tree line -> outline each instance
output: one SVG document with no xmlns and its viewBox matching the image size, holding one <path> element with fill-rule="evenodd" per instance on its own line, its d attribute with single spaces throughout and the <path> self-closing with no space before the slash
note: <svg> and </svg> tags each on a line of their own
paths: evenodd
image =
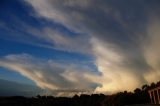
<svg viewBox="0 0 160 106">
<path fill-rule="evenodd" d="M 31 97 L 29 98 L 20 96 L 6 97 L 0 97 L 0 106 L 38 106 L 122 106 L 134 104 L 149 104 L 150 102 L 149 93 L 148 95 L 148 90 L 154 88 L 158 86 L 160 86 L 160 81 L 156 83 L 152 83 L 149 85 L 146 84 L 141 87 L 142 88 L 137 88 L 132 92 L 123 91 L 125 92 L 119 92 L 115 94 L 110 95 L 98 94 L 93 94 L 89 95 L 85 94 L 79 95 L 81 96 L 76 95 L 71 98 L 69 97 L 62 97 L 46 96 L 42 96 L 38 95 L 35 97 Z"/>
</svg>

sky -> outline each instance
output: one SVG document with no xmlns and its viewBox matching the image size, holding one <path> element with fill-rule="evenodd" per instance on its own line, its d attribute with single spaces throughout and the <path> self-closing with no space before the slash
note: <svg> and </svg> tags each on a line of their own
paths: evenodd
<svg viewBox="0 0 160 106">
<path fill-rule="evenodd" d="M 99 93 L 109 94 L 125 90 L 132 91 L 136 88 L 140 87 L 144 84 L 148 84 L 155 81 L 159 81 L 160 75 L 160 47 L 159 49 L 160 41 L 160 1 L 158 0 L 78 0 L 0 0 L 0 91 L 0 95 L 8 95 L 9 93 L 12 95 L 34 95 L 38 93 L 47 92 L 48 95 L 61 96 L 71 96 L 75 94 L 79 94 L 86 93 L 86 94 Z M 23 89 L 16 89 L 16 86 L 20 86 L 23 85 Z"/>
</svg>

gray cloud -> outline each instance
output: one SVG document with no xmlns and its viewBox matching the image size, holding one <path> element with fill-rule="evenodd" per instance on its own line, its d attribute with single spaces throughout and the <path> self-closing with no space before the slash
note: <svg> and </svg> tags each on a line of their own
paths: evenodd
<svg viewBox="0 0 160 106">
<path fill-rule="evenodd" d="M 60 91 L 66 92 L 68 91 L 72 92 L 73 91 L 82 92 L 83 89 L 83 91 L 87 91 L 89 90 L 93 92 L 95 88 L 95 87 L 99 85 L 97 81 L 93 78 L 99 77 L 93 72 L 89 72 L 88 70 L 84 70 L 85 68 L 82 69 L 78 68 L 78 70 L 76 64 L 66 64 L 54 62 L 53 60 L 42 60 L 31 56 L 27 54 L 23 54 L 21 55 L 9 55 L 5 57 L 0 59 L 0 66 L 11 70 L 17 72 L 18 72 L 22 75 L 32 80 L 36 83 L 36 85 L 43 89 L 47 89 L 51 92 L 52 90 L 55 93 L 59 91 L 61 93 Z"/>
<path fill-rule="evenodd" d="M 157 40 L 154 40 L 157 44 L 153 43 L 153 40 L 147 43 L 145 43 L 148 39 L 152 39 L 152 38 L 157 39 L 158 33 L 154 31 L 149 31 L 153 25 L 149 24 L 150 16 L 151 16 L 151 12 L 159 10 L 157 4 L 159 2 L 151 2 L 142 0 L 140 1 L 132 1 L 134 0 L 129 1 L 123 0 L 121 3 L 109 0 L 108 1 L 98 0 L 100 1 L 92 0 L 87 0 L 86 2 L 82 2 L 78 0 L 74 1 L 70 0 L 66 1 L 60 0 L 45 0 L 47 1 L 39 0 L 26 0 L 34 9 L 38 17 L 42 17 L 52 21 L 55 21 L 65 26 L 71 30 L 77 32 L 81 33 L 85 33 L 90 36 L 90 42 L 92 46 L 92 50 L 91 51 L 92 55 L 96 57 L 96 63 L 99 70 L 105 76 L 101 79 L 103 87 L 97 88 L 99 92 L 100 91 L 115 91 L 127 89 L 132 90 L 136 87 L 140 86 L 142 83 L 151 82 L 148 80 L 152 78 L 150 78 L 145 74 L 151 72 L 155 73 L 154 68 L 150 62 L 154 57 L 149 57 L 153 54 L 148 48 L 154 49 L 158 49 L 153 52 L 158 52 L 159 49 L 155 46 L 159 44 Z M 146 50 L 143 49 L 147 47 L 148 55 L 150 55 L 146 57 Z M 156 37 L 152 36 L 151 38 L 150 37 L 152 33 L 156 35 Z M 157 64 L 158 60 L 154 59 L 153 61 Z M 158 28 L 158 26 L 155 27 L 154 30 Z M 157 68 L 156 73 L 159 72 Z"/>
<path fill-rule="evenodd" d="M 131 1 L 125 0 L 119 2 L 116 0 L 88 0 L 84 1 L 80 0 L 25 0 L 25 4 L 26 3 L 33 8 L 32 15 L 33 16 L 40 20 L 44 19 L 54 23 L 58 23 L 72 32 L 80 34 L 78 36 L 74 35 L 74 37 L 67 34 L 51 27 L 52 26 L 45 26 L 39 29 L 26 24 L 21 23 L 22 26 L 20 30 L 29 34 L 33 37 L 39 40 L 34 44 L 40 45 L 44 47 L 55 48 L 59 50 L 62 50 L 87 54 L 89 54 L 95 57 L 95 63 L 100 73 L 102 73 L 102 76 L 98 76 L 94 75 L 86 70 L 84 71 L 77 69 L 74 65 L 69 66 L 61 65 L 51 61 L 40 62 L 32 57 L 25 56 L 21 55 L 14 55 L 8 56 L 1 60 L 1 66 L 17 71 L 36 82 L 36 84 L 42 88 L 46 88 L 54 90 L 57 88 L 68 88 L 66 89 L 61 89 L 61 95 L 66 93 L 62 91 L 70 91 L 70 88 L 79 87 L 86 90 L 91 89 L 90 84 L 95 83 L 102 85 L 103 86 L 96 86 L 95 92 L 114 92 L 122 90 L 132 90 L 137 87 L 144 83 L 149 83 L 153 81 L 157 81 L 160 75 L 159 66 L 159 47 L 158 49 L 160 35 L 159 34 L 160 21 L 157 14 L 160 10 L 158 5 L 160 1 L 139 0 L 141 1 L 129 0 Z M 55 70 L 52 72 L 53 68 Z M 52 77 L 47 77 L 52 75 Z M 30 42 L 33 43 L 34 41 Z"/>
</svg>

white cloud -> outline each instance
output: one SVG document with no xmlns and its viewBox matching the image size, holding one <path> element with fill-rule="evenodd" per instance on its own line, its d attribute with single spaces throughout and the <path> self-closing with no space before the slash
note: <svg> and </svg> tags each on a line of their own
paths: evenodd
<svg viewBox="0 0 160 106">
<path fill-rule="evenodd" d="M 65 2 L 66 1 L 50 0 L 45 1 L 43 0 L 26 0 L 26 2 L 27 2 L 35 9 L 36 13 L 39 17 L 44 17 L 51 20 L 55 22 L 61 23 L 67 26 L 72 28 L 71 29 L 77 28 L 78 27 L 72 27 L 73 26 L 70 24 L 74 24 L 74 22 L 72 23 L 70 22 L 75 21 L 77 20 L 78 21 L 77 19 L 81 19 L 82 18 L 77 18 L 78 13 L 76 16 L 74 13 L 74 11 L 69 11 L 67 12 L 68 9 L 66 8 L 66 12 L 64 12 L 65 7 L 70 7 L 69 6 L 69 4 L 72 4 L 77 2 L 78 0 L 74 2 L 73 1 Z M 79 31 L 78 29 L 77 31 Z"/>
<path fill-rule="evenodd" d="M 63 33 L 56 29 L 54 29 L 50 27 L 45 27 L 42 29 L 38 29 L 28 26 L 26 29 L 28 29 L 27 33 L 28 32 L 37 38 L 43 41 L 44 42 L 48 43 L 47 44 L 39 43 L 42 46 L 54 49 L 63 50 L 61 51 L 75 52 L 79 52 L 85 54 L 90 54 L 90 49 L 91 45 L 90 45 L 88 37 L 85 37 L 87 36 L 81 34 L 79 35 L 71 36 L 65 33 Z"/>
<path fill-rule="evenodd" d="M 121 52 L 116 49 L 115 45 L 112 44 L 102 43 L 102 41 L 98 40 L 94 38 L 93 37 L 92 42 L 94 46 L 93 51 L 95 55 L 96 59 L 96 64 L 98 68 L 98 69 L 102 74 L 104 76 L 102 76 L 100 81 L 102 85 L 102 87 L 97 87 L 96 92 L 103 92 L 101 93 L 108 92 L 112 93 L 115 92 L 120 91 L 127 90 L 131 91 L 137 87 L 141 84 L 140 80 L 137 75 L 136 76 L 134 72 L 137 71 L 130 67 L 126 67 L 125 65 L 129 63 L 126 63 L 126 61 L 127 57 L 123 56 Z"/>
<path fill-rule="evenodd" d="M 154 17 L 150 18 L 150 19 L 147 29 L 147 35 L 148 37 L 143 44 L 144 55 L 146 59 L 146 62 L 152 67 L 144 76 L 147 81 L 151 83 L 153 81 L 158 81 L 160 77 L 160 55 L 159 57 L 160 51 L 160 47 L 159 49 L 160 41 L 159 43 L 160 39 L 160 29 L 159 31 L 160 26 L 159 17 Z"/>
<path fill-rule="evenodd" d="M 86 53 L 90 53 L 90 47 L 89 40 L 86 36 L 82 35 L 75 36 L 73 37 L 65 35 L 62 33 L 53 31 L 52 29 L 45 29 L 44 33 L 45 31 L 45 33 L 43 37 L 47 39 L 47 40 L 51 40 L 49 42 L 53 43 L 55 46 L 55 48 L 62 50 L 74 52 Z"/>
<path fill-rule="evenodd" d="M 9 55 L 5 57 L 0 59 L 0 66 L 11 70 L 17 72 L 26 77 L 32 80 L 36 83 L 36 85 L 40 87 L 40 88 L 47 89 L 51 91 L 55 91 L 57 90 L 61 91 L 66 92 L 69 90 L 71 92 L 75 90 L 76 88 L 77 92 L 81 92 L 82 88 L 85 91 L 91 90 L 92 92 L 95 88 L 92 87 L 93 85 L 98 86 L 97 84 L 99 84 L 94 80 L 94 77 L 98 77 L 95 73 L 87 71 L 87 70 L 78 69 L 76 68 L 77 66 L 73 64 L 69 65 L 60 63 L 57 63 L 52 60 L 41 60 L 26 54 L 21 54 L 23 55 Z M 91 77 L 86 77 L 86 76 L 90 76 Z"/>
</svg>

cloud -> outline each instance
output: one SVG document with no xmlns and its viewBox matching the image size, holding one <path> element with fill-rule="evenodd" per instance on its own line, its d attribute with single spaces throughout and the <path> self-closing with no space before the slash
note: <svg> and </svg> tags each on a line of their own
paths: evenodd
<svg viewBox="0 0 160 106">
<path fill-rule="evenodd" d="M 92 41 L 93 48 L 93 52 L 96 58 L 96 64 L 98 68 L 98 70 L 103 74 L 101 82 L 102 86 L 101 87 L 97 87 L 96 91 L 99 92 L 105 92 L 107 91 L 114 92 L 126 90 L 132 91 L 137 87 L 139 87 L 143 85 L 141 84 L 147 83 L 151 83 L 155 81 L 159 81 L 160 73 L 160 69 L 159 64 L 160 58 L 158 54 L 160 53 L 159 45 L 160 35 L 159 29 L 160 25 L 159 20 L 159 16 L 155 15 L 151 15 L 153 16 L 148 16 L 149 20 L 146 27 L 138 33 L 135 31 L 134 35 L 138 38 L 137 39 L 136 41 L 133 37 L 132 39 L 133 41 L 124 45 L 120 45 L 115 42 L 105 42 L 105 41 L 98 38 L 92 38 L 91 43 Z"/>
<path fill-rule="evenodd" d="M 146 39 L 144 44 L 143 45 L 144 55 L 146 59 L 146 62 L 151 65 L 152 69 L 147 72 L 144 77 L 145 77 L 146 80 L 150 82 L 159 80 L 160 74 L 160 70 L 159 72 L 160 68 L 159 65 L 160 61 L 160 57 L 159 55 L 160 51 L 159 46 L 160 35 L 160 31 L 159 30 L 160 26 L 159 15 L 158 17 L 154 17 L 150 18 L 149 24 L 147 30 L 147 34 L 148 38 Z"/>
<path fill-rule="evenodd" d="M 81 3 L 78 1 L 71 1 L 73 2 L 68 1 L 64 2 L 63 0 L 59 1 L 56 0 L 52 1 L 50 0 L 46 1 L 38 2 L 38 0 L 33 1 L 29 0 L 27 2 L 32 5 L 37 15 L 37 16 L 45 18 L 52 21 L 55 21 L 65 26 L 71 30 L 76 32 L 83 33 L 90 35 L 90 41 L 92 48 L 90 51 L 95 58 L 95 62 L 99 71 L 101 72 L 103 76 L 100 80 L 102 87 L 97 87 L 96 91 L 101 92 L 109 91 L 111 92 L 115 92 L 123 90 L 132 90 L 135 88 L 140 86 L 141 84 L 157 80 L 158 79 L 154 79 L 156 74 L 154 75 L 149 72 L 155 73 L 154 68 L 147 60 L 152 60 L 145 56 L 146 52 L 144 50 L 144 42 L 148 39 L 148 35 L 144 32 L 149 31 L 148 27 L 151 25 L 148 22 L 146 17 L 149 17 L 151 10 L 156 7 L 155 3 L 149 6 L 150 2 L 143 2 L 145 1 L 137 2 L 132 1 L 128 2 L 125 2 L 125 7 L 123 3 L 122 4 L 114 3 L 110 0 L 106 1 L 87 1 L 87 5 L 83 8 L 81 8 Z M 147 43 L 149 44 L 145 44 L 145 47 L 151 44 L 152 42 Z M 155 48 L 153 44 L 150 48 Z M 146 6 L 142 5 L 146 4 Z"/>
<path fill-rule="evenodd" d="M 68 88 L 64 91 L 69 91 L 76 87 L 81 89 L 80 91 L 91 89 L 94 85 L 98 84 L 103 85 L 94 87 L 95 92 L 115 92 L 125 90 L 131 90 L 142 85 L 144 83 L 149 83 L 153 81 L 157 81 L 159 78 L 159 41 L 159 19 L 157 15 L 159 8 L 158 7 L 159 2 L 150 2 L 145 0 L 137 1 L 132 0 L 130 1 L 125 0 L 121 2 L 117 2 L 116 0 L 86 0 L 85 2 L 80 0 L 25 0 L 25 4 L 26 4 L 32 7 L 32 16 L 36 17 L 39 21 L 48 21 L 55 24 L 56 23 L 64 27 L 69 31 L 74 33 L 73 36 L 51 26 L 44 26 L 41 28 L 37 28 L 24 24 L 22 26 L 22 31 L 27 33 L 36 39 L 36 44 L 51 48 L 55 48 L 59 50 L 88 54 L 94 57 L 96 66 L 101 74 L 101 76 L 92 73 L 78 68 L 74 65 L 68 65 L 56 63 L 53 61 L 45 61 L 41 62 L 33 57 L 22 55 L 10 55 L 1 60 L 1 66 L 20 72 L 23 75 L 33 80 L 39 87 L 55 90 L 55 89 Z M 61 94 L 67 94 L 61 90 Z"/>
<path fill-rule="evenodd" d="M 63 33 L 58 30 L 54 29 L 50 27 L 45 27 L 41 29 L 37 29 L 30 26 L 29 25 L 27 33 L 28 32 L 30 32 L 30 34 L 44 42 L 45 43 L 39 43 L 40 45 L 48 48 L 55 49 L 63 51 L 73 52 L 77 52 L 85 54 L 90 54 L 90 49 L 89 49 L 91 46 L 89 42 L 89 40 L 86 36 L 81 34 L 77 35 L 71 36 L 65 33 Z M 78 46 L 81 44 L 81 47 Z"/>
<path fill-rule="evenodd" d="M 4 57 L 0 59 L 0 66 L 11 70 L 17 72 L 26 77 L 30 79 L 36 83 L 36 85 L 43 89 L 47 89 L 51 92 L 52 92 L 56 91 L 60 93 L 61 91 L 66 92 L 70 91 L 70 93 L 75 90 L 78 92 L 85 92 L 89 90 L 91 92 L 93 92 L 96 86 L 100 86 L 94 78 L 98 77 L 94 72 L 90 72 L 86 70 L 78 68 L 75 67 L 78 67 L 74 64 L 67 64 L 57 63 L 52 60 L 44 60 L 38 59 L 27 54 L 23 54 L 19 55 L 9 55 Z"/>
<path fill-rule="evenodd" d="M 120 48 L 114 47 L 117 46 L 113 44 L 101 43 L 103 42 L 96 39 L 93 39 L 92 41 L 94 46 L 93 51 L 96 58 L 96 66 L 97 66 L 99 71 L 102 73 L 101 82 L 102 87 L 97 87 L 96 92 L 103 92 L 101 93 L 107 92 L 112 93 L 120 91 L 128 90 L 131 91 L 135 89 L 137 87 L 141 86 L 142 83 L 146 82 L 143 77 L 143 74 L 148 71 L 149 66 L 144 62 L 140 63 L 139 60 L 137 60 L 138 57 L 133 58 L 133 60 L 130 56 L 133 56 L 131 55 L 128 57 L 128 53 L 123 53 Z M 142 65 L 144 66 L 141 66 Z"/>
<path fill-rule="evenodd" d="M 12 29 L 9 24 L 5 22 L 1 22 L 0 20 L 0 28 L 1 28 L 8 33 L 7 36 L 1 36 L 0 38 L 14 41 L 32 45 L 35 46 L 43 47 L 44 48 L 55 49 L 61 51 L 72 52 L 86 54 L 91 54 L 90 51 L 91 46 L 89 41 L 89 37 L 84 34 L 71 32 L 63 31 L 62 32 L 60 28 L 56 28 L 49 26 L 45 25 L 40 27 L 36 27 L 29 24 L 16 17 L 16 19 L 13 19 L 13 23 L 15 23 L 15 24 Z M 9 39 L 13 37 L 15 38 L 11 39 Z M 80 47 L 78 46 L 81 45 Z M 14 36 L 13 34 L 14 32 Z M 20 26 L 22 27 L 19 27 Z M 73 35 L 70 35 L 71 34 Z"/>
</svg>

